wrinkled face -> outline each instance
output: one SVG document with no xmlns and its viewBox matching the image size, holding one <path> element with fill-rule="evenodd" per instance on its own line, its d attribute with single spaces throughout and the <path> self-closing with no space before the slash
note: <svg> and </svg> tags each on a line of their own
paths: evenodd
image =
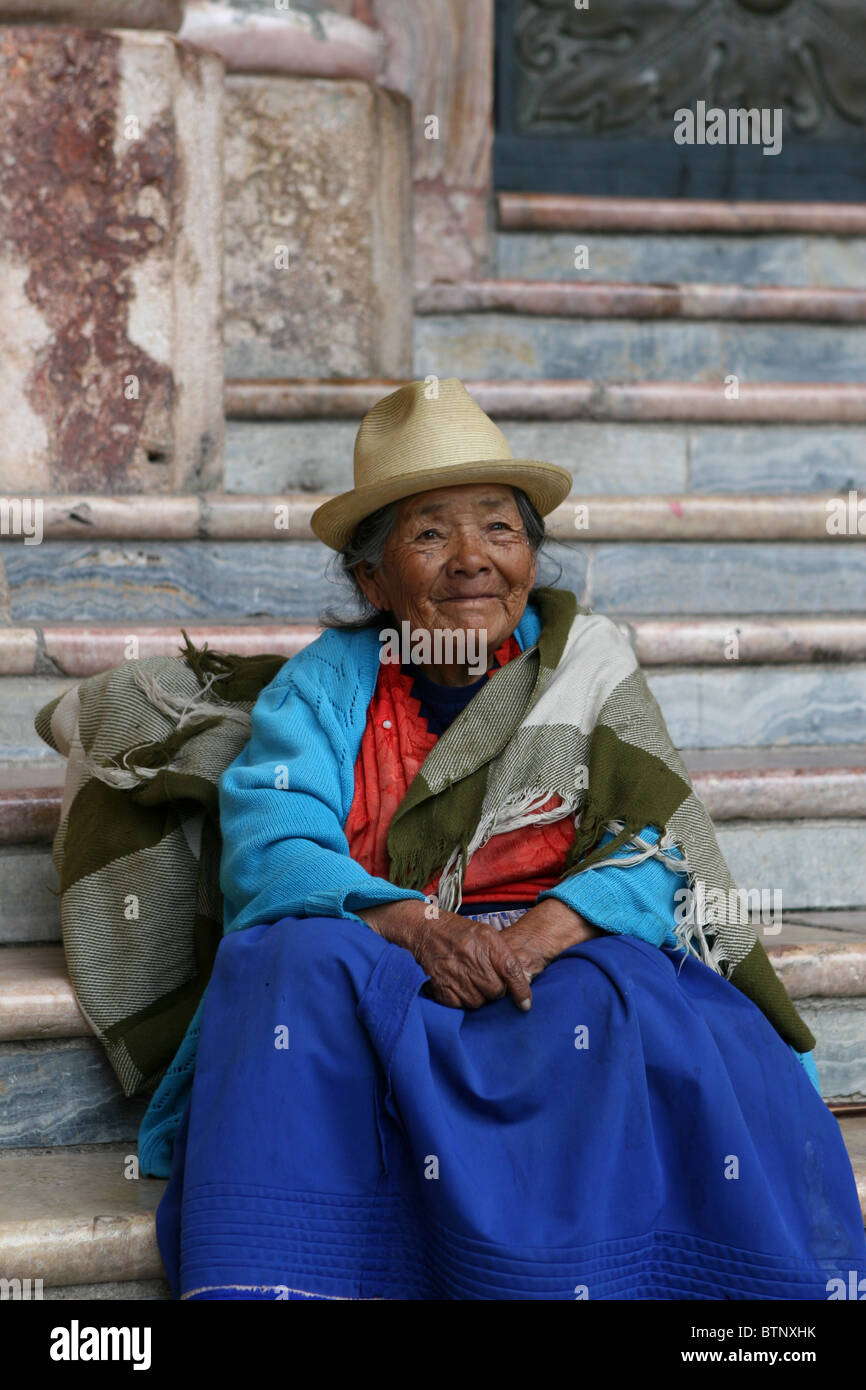
<svg viewBox="0 0 866 1390">
<path fill-rule="evenodd" d="M 520 621 L 535 578 L 536 563 L 510 486 L 482 483 L 439 488 L 411 496 L 398 504 L 397 518 L 386 543 L 382 564 L 371 574 L 357 573 L 366 597 L 380 610 L 391 610 L 399 622 L 408 620 L 414 630 L 485 630 L 489 655 L 510 636 Z"/>
</svg>

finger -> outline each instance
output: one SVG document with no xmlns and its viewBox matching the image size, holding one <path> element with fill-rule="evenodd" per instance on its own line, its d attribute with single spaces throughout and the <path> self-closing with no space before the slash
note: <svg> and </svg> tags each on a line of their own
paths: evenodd
<svg viewBox="0 0 866 1390">
<path fill-rule="evenodd" d="M 442 989 L 437 996 L 437 1001 L 442 1003 L 449 1007 L 461 1009 L 476 1009 L 486 1002 L 485 998 L 479 991 L 464 983 L 457 987 L 447 987 Z"/>
<path fill-rule="evenodd" d="M 528 974 L 520 960 L 502 942 L 494 963 L 508 993 L 518 1007 L 525 1011 L 531 1009 L 532 995 Z"/>
</svg>

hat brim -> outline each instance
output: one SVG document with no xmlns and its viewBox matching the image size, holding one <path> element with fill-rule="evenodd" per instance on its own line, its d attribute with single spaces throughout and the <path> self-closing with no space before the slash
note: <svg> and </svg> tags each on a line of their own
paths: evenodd
<svg viewBox="0 0 866 1390">
<path fill-rule="evenodd" d="M 570 493 L 573 481 L 566 469 L 543 461 L 508 458 L 438 467 L 393 476 L 386 481 L 366 485 L 335 497 L 321 505 L 312 515 L 310 523 L 315 536 L 334 550 L 342 550 L 350 539 L 359 522 L 382 506 L 418 493 L 445 487 L 489 481 L 521 488 L 540 514 L 545 516 L 555 509 Z"/>
</svg>

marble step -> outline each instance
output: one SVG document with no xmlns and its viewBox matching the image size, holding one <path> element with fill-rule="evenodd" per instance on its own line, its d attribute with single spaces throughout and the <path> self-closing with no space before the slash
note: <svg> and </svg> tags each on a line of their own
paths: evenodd
<svg viewBox="0 0 866 1390">
<path fill-rule="evenodd" d="M 866 203 L 840 202 L 717 200 L 710 199 L 621 197 L 598 195 L 502 192 L 496 195 L 498 225 L 501 230 L 546 232 L 572 230 L 615 232 L 660 233 L 779 235 L 804 234 L 811 236 L 866 237 Z"/>
<path fill-rule="evenodd" d="M 851 487 L 866 493 L 866 429 L 859 425 L 769 424 L 742 425 L 733 418 L 729 424 L 564 420 L 504 421 L 504 432 L 515 457 L 545 459 L 572 472 L 575 492 L 585 497 L 602 494 L 628 496 L 673 493 L 794 493 L 828 491 L 844 496 Z M 353 451 L 358 422 L 338 420 L 227 420 L 225 486 L 229 493 L 341 492 L 353 486 Z"/>
<path fill-rule="evenodd" d="M 771 905 L 777 892 L 785 913 L 845 910 L 866 907 L 866 819 L 830 817 L 823 819 L 784 820 L 746 819 L 716 821 L 717 838 L 738 886 L 767 893 L 766 902 Z M 0 946 L 59 942 L 61 935 L 58 880 L 47 844 L 1 844 L 0 849 Z M 763 938 L 772 945 L 776 935 L 774 922 Z"/>
<path fill-rule="evenodd" d="M 663 283 L 694 282 L 746 286 L 834 287 L 845 288 L 866 286 L 866 232 L 858 236 L 780 232 L 759 234 L 725 233 L 711 236 L 697 232 L 617 232 L 584 228 L 579 230 L 499 231 L 495 244 L 496 272 L 503 279 L 559 280 L 586 283 L 613 281 L 639 283 Z"/>
<path fill-rule="evenodd" d="M 315 538 L 310 521 L 315 510 L 332 496 L 328 493 L 247 493 L 207 492 L 199 494 L 49 494 L 38 497 L 25 515 L 19 498 L 10 500 L 7 572 L 12 580 L 23 555 L 34 558 L 44 544 L 78 542 L 89 545 L 105 542 L 306 542 Z M 819 542 L 836 546 L 861 540 L 866 534 L 866 499 L 851 487 L 839 495 L 832 488 L 818 493 L 751 493 L 593 494 L 587 498 L 575 492 L 545 518 L 549 541 L 624 542 L 704 541 Z"/>
<path fill-rule="evenodd" d="M 754 814 L 750 819 L 715 819 L 717 838 L 738 885 L 767 893 L 766 903 L 772 903 L 776 891 L 785 912 L 859 908 L 866 905 L 866 818 L 840 815 L 794 820 L 762 819 Z M 60 940 L 60 906 L 57 875 L 47 844 L 8 844 L 0 844 L 0 944 L 33 944 Z M 745 777 L 738 793 L 744 802 L 752 792 Z M 775 788 L 759 787 L 759 795 L 768 803 Z M 696 789 L 704 791 L 707 783 L 695 776 Z M 803 793 L 803 810 L 808 804 L 808 794 Z M 776 805 L 777 816 L 785 807 Z M 15 834 L 7 822 L 7 834 Z M 766 939 L 774 940 L 774 928 Z M 746 809 L 741 804 L 727 809 Z"/>
<path fill-rule="evenodd" d="M 722 388 L 732 376 L 742 383 L 785 381 L 854 383 L 866 376 L 866 324 L 845 323 L 709 319 L 569 318 L 490 311 L 416 314 L 414 321 L 414 369 L 416 376 L 560 378 L 595 377 L 622 383 L 685 379 Z"/>
<path fill-rule="evenodd" d="M 124 1141 L 133 1148 L 148 1097 L 123 1098 L 114 1074 L 76 1004 L 60 945 L 0 946 L 0 1084 L 5 1102 L 0 1110 L 0 1150 Z M 847 913 L 845 928 L 812 924 L 808 913 L 758 927 L 776 969 L 817 1040 L 816 1058 L 824 1096 L 840 1101 L 861 1101 L 866 1095 L 866 913 Z"/>
<path fill-rule="evenodd" d="M 866 745 L 836 745 L 830 749 L 820 745 L 806 748 L 726 749 L 683 749 L 683 754 L 696 791 L 716 822 L 741 819 L 793 821 L 802 818 L 866 817 Z M 41 784 L 29 785 L 25 776 L 34 764 L 0 766 L 0 846 L 26 846 L 25 856 L 33 846 L 52 841 L 59 817 L 66 763 L 61 759 L 39 768 Z"/>
<path fill-rule="evenodd" d="M 488 313 L 573 319 L 675 320 L 684 323 L 691 320 L 713 320 L 768 323 L 773 322 L 850 325 L 863 322 L 866 305 L 866 289 L 844 287 L 687 283 L 680 274 L 668 284 L 655 274 L 649 284 L 609 280 L 585 283 L 577 276 L 568 279 L 504 278 L 438 282 L 415 291 L 415 314 L 434 316 Z"/>
<path fill-rule="evenodd" d="M 90 1038 L 93 1031 L 79 1008 L 68 973 L 63 946 L 56 944 L 0 946 L 0 1043 L 63 1039 Z M 775 926 L 775 934 L 763 938 L 774 965 L 792 998 L 866 997 L 866 911 L 848 913 L 846 928 L 813 924 L 808 913 L 780 920 Z"/>
<path fill-rule="evenodd" d="M 166 1185 L 162 1180 L 128 1177 L 130 1148 L 104 1146 L 80 1152 L 47 1148 L 33 1152 L 0 1154 L 0 1265 L 6 1278 L 42 1279 L 45 1287 L 144 1282 L 165 1280 L 156 1240 L 154 1214 Z"/>
<path fill-rule="evenodd" d="M 589 378 L 534 379 L 521 372 L 511 378 L 463 378 L 465 386 L 484 411 L 498 421 L 581 421 L 642 423 L 667 421 L 733 424 L 863 424 L 866 420 L 866 381 L 795 380 L 741 381 L 737 398 L 729 398 L 719 382 L 694 381 L 691 371 L 678 380 L 611 380 L 594 372 Z M 324 378 L 228 378 L 224 390 L 225 413 L 228 421 L 357 421 L 382 397 L 404 383 L 398 379 Z"/>
<path fill-rule="evenodd" d="M 46 540 L 41 545 L 8 544 L 3 554 L 7 591 L 4 618 L 8 626 L 54 623 L 264 621 L 317 622 L 324 608 L 352 604 L 351 594 L 334 574 L 333 553 L 313 540 Z M 539 563 L 539 583 L 558 582 L 599 611 L 618 616 L 695 617 L 721 615 L 862 615 L 866 609 L 866 547 L 859 536 L 825 536 L 821 539 L 744 541 L 701 539 L 670 509 L 663 523 L 668 533 L 686 529 L 692 539 L 606 541 L 585 538 L 598 533 L 576 530 L 571 542 L 551 541 Z M 642 524 L 633 518 L 632 533 Z"/>
<path fill-rule="evenodd" d="M 143 1178 L 134 1181 L 124 1177 L 124 1153 L 110 1149 L 76 1153 L 49 1150 L 24 1154 L 6 1153 L 0 1157 L 0 1266 L 7 1278 L 43 1279 L 46 1297 L 72 1296 L 72 1288 L 102 1284 L 107 1291 L 117 1284 L 139 1290 L 150 1282 L 151 1296 L 165 1296 L 164 1276 L 155 1235 L 154 1213 L 167 1184 L 162 1180 Z M 866 1115 L 840 1115 L 839 1122 L 855 1174 L 862 1205 L 866 1216 Z M 108 1296 L 129 1297 L 126 1291 Z"/>
<path fill-rule="evenodd" d="M 133 1146 L 149 1099 L 145 1095 L 125 1097 L 100 1043 L 89 1031 L 86 1037 L 44 1038 L 0 1042 L 0 1085 L 4 1101 L 0 1109 L 0 1149 L 120 1142 Z M 1 947 L 0 956 L 14 948 Z"/>
<path fill-rule="evenodd" d="M 122 622 L 80 623 L 49 622 L 31 626 L 0 626 L 0 676 L 47 675 L 88 676 L 122 663 L 134 651 L 140 656 L 175 655 L 184 648 L 183 631 L 195 645 L 208 644 L 211 649 L 250 655 L 266 652 L 293 656 L 322 631 L 316 624 L 215 621 L 206 624 L 136 623 L 134 633 Z M 739 665 L 856 661 L 866 656 L 866 615 L 787 615 L 779 616 L 696 618 L 619 617 L 618 624 L 626 633 L 642 666 L 728 666 L 733 658 L 732 636 L 736 637 L 736 659 Z"/>
<path fill-rule="evenodd" d="M 648 667 L 645 673 L 650 689 L 658 700 L 673 741 L 678 747 L 702 749 L 775 746 L 850 745 L 862 740 L 866 705 L 866 663 L 741 665 L 731 660 L 727 666 L 682 666 Z M 33 724 L 39 708 L 77 683 L 72 678 L 4 676 L 0 688 L 0 764 L 33 764 L 46 759 L 56 766 L 59 755 L 40 739 Z"/>
</svg>

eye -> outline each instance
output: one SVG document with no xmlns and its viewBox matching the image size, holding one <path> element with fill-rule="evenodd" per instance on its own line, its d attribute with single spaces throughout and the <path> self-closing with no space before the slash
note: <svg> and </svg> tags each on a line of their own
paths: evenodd
<svg viewBox="0 0 866 1390">
<path fill-rule="evenodd" d="M 431 527 L 424 530 L 416 536 L 416 540 L 436 538 L 439 534 L 437 530 Z"/>
</svg>

